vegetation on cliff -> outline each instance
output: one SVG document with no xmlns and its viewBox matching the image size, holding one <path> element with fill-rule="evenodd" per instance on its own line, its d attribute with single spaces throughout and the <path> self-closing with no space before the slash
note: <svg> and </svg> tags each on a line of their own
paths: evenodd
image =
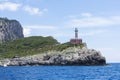
<svg viewBox="0 0 120 80">
<path fill-rule="evenodd" d="M 47 50 L 52 48 L 52 46 L 59 44 L 56 40 L 51 37 L 44 37 L 40 36 L 38 37 L 31 37 L 23 38 L 16 40 L 15 40 L 11 42 L 7 42 L 3 43 L 0 44 L 0 56 L 3 57 L 10 57 L 19 56 L 23 56 L 35 54 L 45 52 L 43 51 L 47 51 Z"/>
<path fill-rule="evenodd" d="M 28 37 L 15 40 L 11 42 L 7 42 L 3 43 L 0 44 L 0 58 L 11 58 L 17 56 L 22 57 L 20 56 L 25 56 L 37 54 L 45 53 L 49 51 L 61 51 L 69 47 L 75 46 L 69 43 L 69 42 L 61 44 L 55 39 L 54 38 L 50 36 L 46 37 L 38 36 L 34 36 L 32 37 Z"/>
</svg>

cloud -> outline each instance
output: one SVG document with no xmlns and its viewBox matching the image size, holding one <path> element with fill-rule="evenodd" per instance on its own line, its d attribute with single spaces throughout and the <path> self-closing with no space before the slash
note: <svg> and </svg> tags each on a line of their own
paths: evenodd
<svg viewBox="0 0 120 80">
<path fill-rule="evenodd" d="M 67 31 L 63 29 L 56 26 L 44 25 L 25 25 L 24 27 L 25 29 L 24 34 L 28 36 L 33 32 L 37 30 L 38 32 L 39 30 L 38 35 L 41 34 L 44 36 L 45 35 L 49 34 L 48 33 L 55 37 L 67 37 L 71 38 L 74 37 L 74 33 L 71 33 L 71 31 Z M 84 32 L 82 32 L 81 31 L 80 36 L 90 36 L 99 35 L 100 33 L 100 35 L 105 33 L 109 31 L 107 30 L 101 29 L 99 30 L 95 30 Z M 44 35 L 43 34 L 44 32 Z M 68 35 L 65 35 L 66 34 Z"/>
<path fill-rule="evenodd" d="M 5 10 L 12 11 L 16 11 L 20 8 L 21 4 L 17 3 L 7 2 L 3 2 L 1 3 L 0 4 L 0 10 L 4 11 Z"/>
<path fill-rule="evenodd" d="M 46 8 L 42 10 L 41 10 L 38 8 L 29 6 L 25 6 L 23 7 L 24 11 L 28 12 L 30 15 L 42 15 L 43 13 L 47 11 L 47 9 Z"/>
<path fill-rule="evenodd" d="M 93 15 L 90 13 L 81 13 L 81 16 L 86 17 L 91 17 Z"/>
<path fill-rule="evenodd" d="M 90 17 L 94 16 L 90 13 L 82 13 L 78 15 L 72 15 L 66 16 L 68 17 L 66 18 L 75 19 L 86 17 Z"/>
<path fill-rule="evenodd" d="M 83 33 L 81 33 L 80 36 L 92 36 L 100 34 L 100 35 L 109 31 L 105 30 L 94 30 L 89 32 Z"/>
<path fill-rule="evenodd" d="M 57 31 L 57 27 L 56 26 L 42 25 L 24 25 L 23 29 L 24 27 L 24 33 L 25 37 L 30 36 L 32 36 L 34 33 L 35 36 L 40 35 L 45 36 L 49 34 L 53 34 L 56 29 Z"/>
<path fill-rule="evenodd" d="M 43 29 L 50 30 L 54 30 L 58 28 L 55 26 L 51 26 L 47 25 L 49 26 L 45 25 L 26 25 L 23 27 L 34 29 Z"/>
<path fill-rule="evenodd" d="M 32 30 L 29 28 L 23 28 L 23 33 L 25 37 L 29 36 L 30 35 Z"/>
<path fill-rule="evenodd" d="M 14 11 L 21 10 L 27 12 L 31 15 L 42 15 L 49 10 L 45 8 L 41 10 L 40 8 L 34 7 L 27 5 L 22 4 L 13 2 L 10 2 L 7 0 L 3 1 L 0 3 L 0 11 L 6 11 L 4 10 L 9 11 Z"/>
<path fill-rule="evenodd" d="M 86 17 L 83 17 L 78 18 L 80 17 L 72 19 L 70 19 L 70 21 L 68 23 L 69 26 L 73 26 L 82 27 L 102 27 L 116 25 L 120 25 L 120 16 L 111 16 L 107 17 L 97 16 L 91 16 L 92 15 L 87 13 L 85 14 L 85 13 L 81 15 L 84 16 L 85 16 Z M 87 17 L 86 16 L 88 16 L 90 17 Z"/>
</svg>

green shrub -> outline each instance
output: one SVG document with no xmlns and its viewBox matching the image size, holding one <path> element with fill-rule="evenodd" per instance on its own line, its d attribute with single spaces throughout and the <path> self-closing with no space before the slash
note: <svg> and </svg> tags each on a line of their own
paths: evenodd
<svg viewBox="0 0 120 80">
<path fill-rule="evenodd" d="M 67 48 L 70 47 L 78 46 L 82 47 L 82 45 L 74 45 L 69 43 L 69 42 L 61 44 L 55 39 L 54 38 L 50 36 L 49 37 L 35 36 L 31 36 L 33 37 L 20 38 L 22 39 L 15 40 L 11 42 L 7 42 L 3 43 L 0 44 L 0 58 L 11 58 L 17 56 L 22 57 L 20 56 L 25 56 L 44 53 L 51 51 L 62 51 Z"/>
</svg>

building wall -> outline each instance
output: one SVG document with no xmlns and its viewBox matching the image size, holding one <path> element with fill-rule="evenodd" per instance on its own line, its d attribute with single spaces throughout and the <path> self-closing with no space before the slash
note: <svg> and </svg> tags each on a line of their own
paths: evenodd
<svg viewBox="0 0 120 80">
<path fill-rule="evenodd" d="M 82 39 L 71 39 L 70 42 L 72 44 L 81 44 L 82 43 Z"/>
</svg>

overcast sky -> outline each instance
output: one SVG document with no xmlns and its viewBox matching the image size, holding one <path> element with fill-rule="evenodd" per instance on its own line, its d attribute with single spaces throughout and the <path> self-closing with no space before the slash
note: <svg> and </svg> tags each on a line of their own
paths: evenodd
<svg viewBox="0 0 120 80">
<path fill-rule="evenodd" d="M 0 0 L 0 17 L 6 17 L 9 19 L 15 19 L 19 21 L 24 29 L 24 33 L 25 37 L 34 36 L 52 36 L 57 39 L 61 43 L 69 41 L 72 38 L 74 38 L 74 27 L 78 28 L 79 32 L 79 38 L 82 38 L 84 42 L 86 42 L 88 46 L 88 48 L 93 48 L 101 51 L 103 56 L 105 56 L 107 60 L 107 62 L 120 62 L 120 14 L 120 0 Z"/>
</svg>

